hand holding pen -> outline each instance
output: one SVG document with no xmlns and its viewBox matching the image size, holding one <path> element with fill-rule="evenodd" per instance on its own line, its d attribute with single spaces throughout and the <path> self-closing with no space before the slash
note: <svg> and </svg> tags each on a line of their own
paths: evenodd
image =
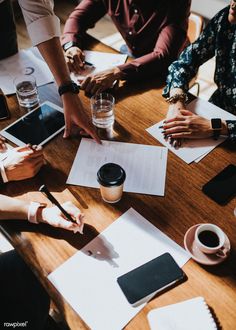
<svg viewBox="0 0 236 330">
<path fill-rule="evenodd" d="M 62 204 L 62 205 L 58 202 L 54 196 L 53 196 L 45 185 L 42 185 L 39 189 L 39 191 L 43 193 L 55 206 L 54 208 L 45 209 L 44 211 L 46 212 L 50 212 L 50 210 L 55 213 L 55 209 L 56 207 L 57 211 L 54 217 L 55 218 L 50 217 L 50 216 L 46 218 L 51 218 L 51 222 L 49 224 L 66 229 L 74 231 L 74 233 L 78 232 L 83 233 L 83 225 L 84 227 L 83 220 L 84 216 L 76 206 L 71 202 L 70 201 Z M 63 215 L 63 217 L 60 216 Z"/>
<path fill-rule="evenodd" d="M 80 48 L 74 46 L 65 51 L 65 59 L 69 68 L 70 72 L 75 72 L 73 73 L 80 74 L 83 70 L 85 65 L 92 67 L 93 67 L 93 64 L 85 60 L 85 56 L 83 52 Z"/>
</svg>

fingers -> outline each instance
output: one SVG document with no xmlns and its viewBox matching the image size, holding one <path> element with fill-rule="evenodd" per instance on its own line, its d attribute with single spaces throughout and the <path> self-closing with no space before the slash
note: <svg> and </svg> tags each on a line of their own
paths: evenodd
<svg viewBox="0 0 236 330">
<path fill-rule="evenodd" d="M 47 223 L 55 227 L 56 227 L 76 232 L 80 232 L 82 235 L 83 225 L 83 220 L 84 216 L 80 211 L 73 203 L 69 201 L 70 202 L 63 203 L 62 206 L 78 223 L 74 223 L 65 219 L 65 218 L 61 212 L 56 206 L 48 208 L 45 208 L 42 213 L 42 221 Z"/>
<path fill-rule="evenodd" d="M 92 77 L 91 76 L 87 76 L 82 82 L 81 85 L 81 89 L 85 91 L 87 94 L 90 90 L 91 86 L 91 81 Z"/>
<path fill-rule="evenodd" d="M 0 136 L 0 152 L 2 152 L 6 150 L 5 138 Z"/>
<path fill-rule="evenodd" d="M 81 136 L 82 135 L 85 135 L 85 132 L 93 138 L 98 144 L 102 144 L 102 143 L 97 133 L 95 128 L 91 125 L 93 124 L 89 124 L 85 129 L 85 126 L 83 131 L 80 131 Z"/>
<path fill-rule="evenodd" d="M 194 138 L 193 134 L 191 133 L 193 132 L 188 131 L 190 132 L 185 131 L 185 132 L 174 133 L 169 135 L 169 137 L 173 139 L 177 139 Z"/>
<path fill-rule="evenodd" d="M 67 112 L 66 111 L 64 115 L 65 121 L 65 127 L 64 131 L 63 138 L 68 138 L 70 136 L 71 130 L 71 121 L 69 117 L 68 116 Z"/>
<path fill-rule="evenodd" d="M 66 61 L 70 70 L 76 73 L 80 73 L 81 71 L 84 67 L 84 60 L 85 56 L 81 49 L 77 47 L 72 47 L 65 52 Z"/>
<path fill-rule="evenodd" d="M 62 204 L 62 205 L 65 210 L 76 220 L 77 224 L 81 224 L 80 225 L 82 224 L 83 217 L 84 219 L 84 214 L 82 214 L 79 208 L 74 205 L 71 201 L 68 201 Z"/>
</svg>

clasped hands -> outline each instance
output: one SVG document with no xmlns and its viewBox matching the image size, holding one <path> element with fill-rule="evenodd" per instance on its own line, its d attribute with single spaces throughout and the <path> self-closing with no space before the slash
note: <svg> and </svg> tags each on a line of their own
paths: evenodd
<svg viewBox="0 0 236 330">
<path fill-rule="evenodd" d="M 163 128 L 162 132 L 165 138 L 175 147 L 181 146 L 183 139 L 194 139 L 207 138 L 213 136 L 213 131 L 211 125 L 211 121 L 195 114 L 187 110 L 183 109 L 178 109 L 180 110 L 174 112 L 173 116 L 168 116 L 166 120 L 163 123 Z"/>
<path fill-rule="evenodd" d="M 118 81 L 121 77 L 121 73 L 120 68 L 116 67 L 101 72 L 96 74 L 91 74 L 87 75 L 85 79 L 80 82 L 82 91 L 83 89 L 86 94 L 94 94 L 103 92 L 105 90 L 113 87 L 115 81 Z M 68 67 L 70 71 L 78 74 L 82 74 L 84 69 L 84 64 L 85 56 L 82 50 L 77 47 L 70 47 L 65 53 L 65 57 Z"/>
</svg>

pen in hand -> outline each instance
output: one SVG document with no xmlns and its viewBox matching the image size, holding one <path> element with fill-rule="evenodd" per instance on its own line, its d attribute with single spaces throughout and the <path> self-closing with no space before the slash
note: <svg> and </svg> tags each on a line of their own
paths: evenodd
<svg viewBox="0 0 236 330">
<path fill-rule="evenodd" d="M 95 66 L 90 62 L 86 61 L 82 61 L 84 62 L 82 63 L 92 67 L 93 66 Z M 73 60 L 73 57 L 69 55 L 66 55 L 67 58 L 71 60 Z"/>
<path fill-rule="evenodd" d="M 59 208 L 62 213 L 66 218 L 67 220 L 77 224 L 76 220 L 74 220 L 70 214 L 66 211 L 56 199 L 50 192 L 46 186 L 44 185 L 42 185 L 39 189 L 39 191 L 45 195 L 51 202 Z"/>
</svg>

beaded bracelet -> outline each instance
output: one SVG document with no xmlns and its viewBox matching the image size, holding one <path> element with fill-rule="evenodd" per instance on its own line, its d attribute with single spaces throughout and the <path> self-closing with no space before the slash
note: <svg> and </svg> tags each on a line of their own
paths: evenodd
<svg viewBox="0 0 236 330">
<path fill-rule="evenodd" d="M 166 102 L 170 104 L 174 104 L 178 102 L 179 101 L 184 102 L 182 103 L 186 103 L 188 101 L 188 97 L 186 93 L 176 93 L 178 94 L 174 94 L 174 95 L 167 98 L 166 97 Z"/>
</svg>

